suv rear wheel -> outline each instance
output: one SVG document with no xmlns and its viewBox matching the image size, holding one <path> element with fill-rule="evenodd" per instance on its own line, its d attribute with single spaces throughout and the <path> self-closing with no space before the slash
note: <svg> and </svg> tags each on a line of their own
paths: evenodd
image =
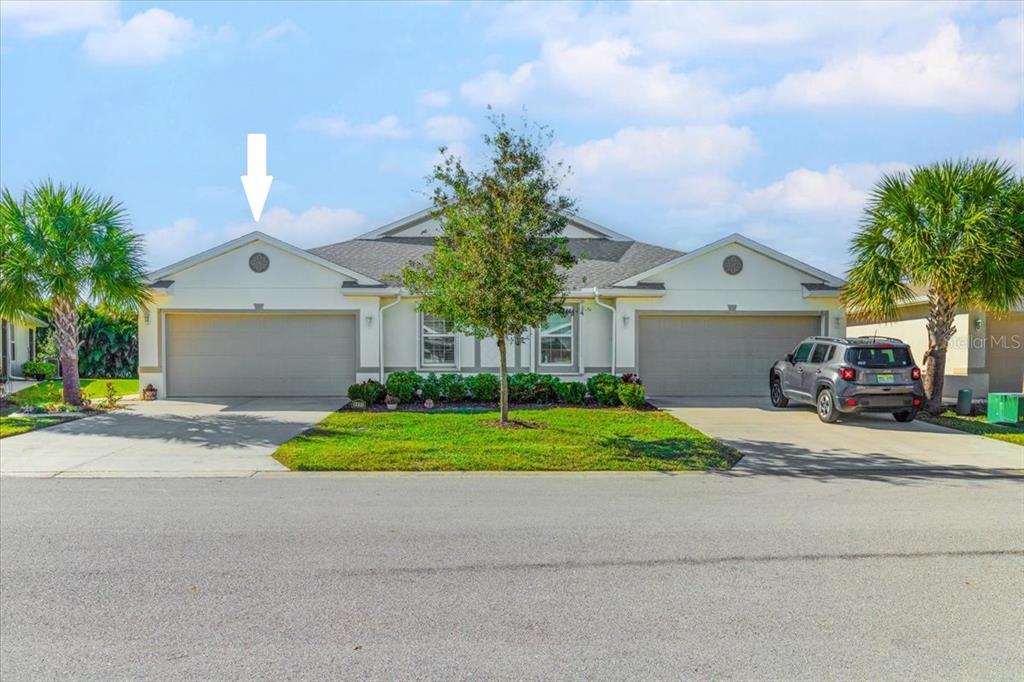
<svg viewBox="0 0 1024 682">
<path fill-rule="evenodd" d="M 781 386 L 781 382 L 778 376 L 774 376 L 771 380 L 770 385 L 770 396 L 772 405 L 777 408 L 783 408 L 787 407 L 789 403 L 789 399 L 785 397 Z"/>
<path fill-rule="evenodd" d="M 823 388 L 819 393 L 816 402 L 817 413 L 821 421 L 827 423 L 832 423 L 838 420 L 839 413 L 835 405 L 835 399 L 831 389 Z"/>
<path fill-rule="evenodd" d="M 899 422 L 912 422 L 916 418 L 917 414 L 917 409 L 909 409 L 892 413 L 895 420 Z"/>
</svg>

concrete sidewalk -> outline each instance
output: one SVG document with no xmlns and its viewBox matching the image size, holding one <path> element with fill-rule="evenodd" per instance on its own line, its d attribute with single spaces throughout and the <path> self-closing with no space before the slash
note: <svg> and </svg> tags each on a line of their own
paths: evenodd
<svg viewBox="0 0 1024 682">
<path fill-rule="evenodd" d="M 898 423 L 889 415 L 864 415 L 848 417 L 835 424 L 821 423 L 812 407 L 795 405 L 784 409 L 772 408 L 767 399 L 655 399 L 651 402 L 696 428 L 740 450 L 745 455 L 734 470 L 781 475 L 841 475 L 898 470 L 938 470 L 950 473 L 976 474 L 981 476 L 1024 473 L 1024 447 L 945 428 L 924 422 Z"/>
<path fill-rule="evenodd" d="M 0 475 L 30 477 L 155 476 L 249 476 L 258 471 L 285 471 L 284 467 L 271 456 L 279 445 L 316 423 L 348 401 L 342 398 L 226 398 L 202 400 L 170 400 L 131 403 L 127 409 L 77 420 L 0 441 Z"/>
</svg>

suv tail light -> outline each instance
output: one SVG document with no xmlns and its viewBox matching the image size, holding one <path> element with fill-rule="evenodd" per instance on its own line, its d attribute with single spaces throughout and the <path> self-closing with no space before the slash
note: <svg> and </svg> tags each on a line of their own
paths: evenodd
<svg viewBox="0 0 1024 682">
<path fill-rule="evenodd" d="M 912 380 L 920 380 L 922 375 L 920 368 L 916 366 L 912 368 L 911 373 Z"/>
<path fill-rule="evenodd" d="M 846 367 L 842 367 L 839 371 L 840 378 L 845 381 L 854 381 L 856 377 L 856 371 L 852 368 Z"/>
</svg>

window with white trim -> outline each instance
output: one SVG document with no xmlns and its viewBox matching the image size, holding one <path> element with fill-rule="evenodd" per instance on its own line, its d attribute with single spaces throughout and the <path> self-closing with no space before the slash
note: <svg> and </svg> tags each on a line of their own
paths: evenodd
<svg viewBox="0 0 1024 682">
<path fill-rule="evenodd" d="M 573 364 L 573 339 L 574 317 L 573 312 L 551 314 L 539 330 L 540 364 L 545 366 L 556 365 L 564 366 Z"/>
<path fill-rule="evenodd" d="M 447 321 L 435 315 L 423 313 L 422 317 L 421 338 L 422 354 L 421 358 L 423 366 L 455 366 L 456 335 Z"/>
</svg>

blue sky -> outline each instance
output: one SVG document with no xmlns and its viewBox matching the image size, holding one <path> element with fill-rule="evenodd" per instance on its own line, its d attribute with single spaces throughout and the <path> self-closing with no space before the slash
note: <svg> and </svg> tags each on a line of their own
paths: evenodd
<svg viewBox="0 0 1024 682">
<path fill-rule="evenodd" d="M 996 155 L 1024 169 L 1024 3 L 583 4 L 130 2 L 0 3 L 0 180 L 15 193 L 46 177 L 84 184 L 124 201 L 136 229 L 147 234 L 151 265 L 160 266 L 255 228 L 238 178 L 245 170 L 245 133 L 267 132 L 269 172 L 276 177 L 259 228 L 303 248 L 345 239 L 426 206 L 426 178 L 441 143 L 477 162 L 488 106 L 550 124 L 557 138 L 549 153 L 573 166 L 571 189 L 584 216 L 648 242 L 690 250 L 735 230 L 840 275 L 847 267 L 846 244 L 859 218 L 865 194 L 881 173 L 952 156 Z"/>
</svg>

